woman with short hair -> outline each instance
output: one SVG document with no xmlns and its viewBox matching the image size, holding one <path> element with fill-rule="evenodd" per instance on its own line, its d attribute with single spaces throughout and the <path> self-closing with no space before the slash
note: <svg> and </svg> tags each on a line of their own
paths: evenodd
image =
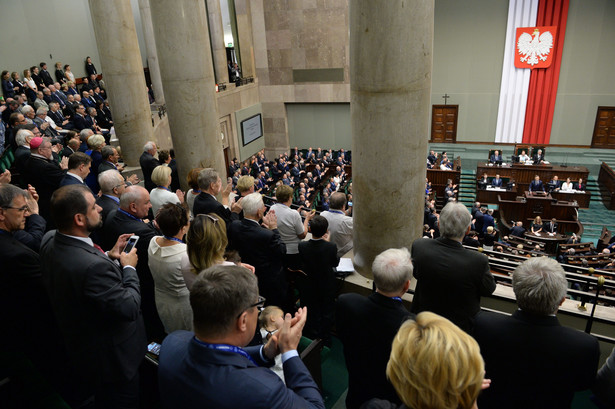
<svg viewBox="0 0 615 409">
<path fill-rule="evenodd" d="M 180 204 L 168 203 L 162 206 L 156 216 L 156 222 L 163 236 L 156 236 L 150 241 L 148 249 L 148 263 L 155 285 L 155 301 L 157 310 L 167 334 L 177 330 L 192 330 L 192 311 L 189 300 L 189 291 L 184 281 L 183 275 L 190 270 L 190 264 L 188 259 L 187 246 L 182 240 L 189 228 L 189 219 L 188 210 Z"/>
<path fill-rule="evenodd" d="M 152 211 L 155 217 L 160 208 L 167 203 L 174 203 L 179 204 L 184 202 L 184 194 L 179 189 L 174 193 L 170 191 L 169 187 L 171 183 L 171 175 L 172 171 L 171 168 L 165 165 L 159 165 L 153 170 L 151 178 L 152 182 L 158 186 L 150 191 L 150 199 L 152 206 Z"/>
</svg>

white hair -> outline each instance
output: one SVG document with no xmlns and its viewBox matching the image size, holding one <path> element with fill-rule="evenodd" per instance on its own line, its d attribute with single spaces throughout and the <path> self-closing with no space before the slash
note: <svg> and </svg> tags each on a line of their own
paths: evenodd
<svg viewBox="0 0 615 409">
<path fill-rule="evenodd" d="M 380 290 L 386 292 L 398 292 L 402 290 L 406 282 L 411 279 L 413 271 L 413 267 L 410 254 L 407 248 L 399 248 L 401 249 L 392 248 L 380 253 L 374 260 L 372 267 L 372 271 L 376 287 Z"/>
<path fill-rule="evenodd" d="M 241 202 L 243 210 L 245 216 L 253 216 L 257 214 L 260 209 L 264 206 L 264 202 L 260 193 L 253 193 L 244 197 Z"/>
<path fill-rule="evenodd" d="M 512 279 L 513 289 L 517 299 L 518 306 L 524 311 L 541 315 L 547 315 L 554 314 L 557 310 L 562 300 L 566 295 L 568 285 L 563 268 L 556 260 L 545 257 L 538 257 L 528 259 L 522 263 L 514 270 Z"/>
</svg>

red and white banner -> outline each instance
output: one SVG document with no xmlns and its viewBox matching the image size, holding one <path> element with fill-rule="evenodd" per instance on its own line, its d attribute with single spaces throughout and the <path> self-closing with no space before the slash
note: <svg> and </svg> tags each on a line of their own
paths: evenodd
<svg viewBox="0 0 615 409">
<path fill-rule="evenodd" d="M 516 29 L 515 54 L 515 66 L 518 68 L 546 68 L 551 65 L 553 58 L 553 47 L 555 43 L 556 31 L 557 27 L 553 26 L 545 27 L 520 27 Z"/>
</svg>

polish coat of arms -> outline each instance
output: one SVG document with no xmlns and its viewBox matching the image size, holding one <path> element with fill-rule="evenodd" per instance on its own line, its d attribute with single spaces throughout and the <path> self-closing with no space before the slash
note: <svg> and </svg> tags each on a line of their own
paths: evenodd
<svg viewBox="0 0 615 409">
<path fill-rule="evenodd" d="M 515 54 L 515 66 L 518 68 L 546 68 L 551 65 L 555 40 L 556 27 L 523 27 L 517 28 Z"/>
</svg>

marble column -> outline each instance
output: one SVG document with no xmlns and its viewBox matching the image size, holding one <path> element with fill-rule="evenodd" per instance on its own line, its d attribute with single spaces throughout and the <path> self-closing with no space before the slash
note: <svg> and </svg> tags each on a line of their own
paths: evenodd
<svg viewBox="0 0 615 409">
<path fill-rule="evenodd" d="M 89 0 L 89 6 L 103 73 L 114 121 L 115 130 L 122 149 L 122 155 L 128 166 L 139 166 L 138 160 L 142 152 L 143 145 L 153 138 L 151 115 L 142 63 L 131 5 L 129 0 L 109 0 L 103 1 Z"/>
<path fill-rule="evenodd" d="M 146 49 L 148 66 L 156 103 L 162 105 L 165 103 L 159 66 L 157 52 L 153 29 L 149 0 L 140 0 L 138 1 Z"/>
<path fill-rule="evenodd" d="M 217 83 L 229 83 L 229 77 L 228 72 L 226 51 L 224 39 L 224 32 L 220 4 L 220 0 L 207 0 L 207 9 L 208 15 L 209 31 L 211 38 L 211 42 L 214 66 L 215 76 Z"/>
<path fill-rule="evenodd" d="M 413 240 L 420 237 L 422 232 L 430 99 L 434 21 L 434 0 L 388 0 L 382 3 L 369 0 L 350 0 L 350 68 L 353 177 L 354 257 L 355 269 L 364 276 L 371 277 L 371 263 L 379 253 L 389 248 L 410 247 Z"/>
<path fill-rule="evenodd" d="M 169 123 L 179 171 L 180 181 L 184 187 L 186 174 L 194 167 L 212 167 L 218 171 L 226 185 L 226 172 L 222 146 L 215 88 L 215 84 L 205 6 L 203 0 L 150 0 L 151 11 L 164 93 L 167 104 Z"/>
</svg>

